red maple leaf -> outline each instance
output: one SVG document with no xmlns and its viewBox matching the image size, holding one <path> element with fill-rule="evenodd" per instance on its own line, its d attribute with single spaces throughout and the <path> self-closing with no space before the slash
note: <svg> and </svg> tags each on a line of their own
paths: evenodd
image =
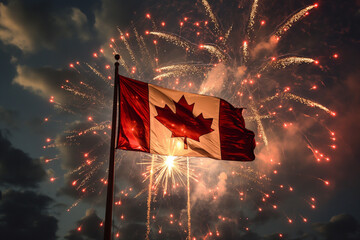
<svg viewBox="0 0 360 240">
<path fill-rule="evenodd" d="M 202 113 L 196 117 L 193 114 L 194 103 L 189 105 L 183 95 L 178 102 L 173 101 L 175 105 L 176 109 L 175 113 L 171 110 L 169 106 L 167 105 L 163 108 L 155 106 L 158 114 L 155 118 L 159 121 L 172 132 L 172 137 L 184 137 L 184 149 L 187 149 L 187 138 L 190 138 L 194 140 L 199 141 L 199 137 L 210 132 L 215 131 L 211 127 L 213 119 L 211 118 L 205 119 L 202 114 Z"/>
</svg>

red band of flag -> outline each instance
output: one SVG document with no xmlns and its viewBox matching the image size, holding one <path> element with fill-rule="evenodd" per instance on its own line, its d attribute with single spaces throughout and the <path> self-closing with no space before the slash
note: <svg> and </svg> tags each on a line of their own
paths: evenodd
<svg viewBox="0 0 360 240">
<path fill-rule="evenodd" d="M 119 76 L 120 82 L 119 86 L 120 88 L 119 111 L 120 114 L 118 128 L 118 144 L 117 148 L 125 150 L 131 150 L 149 152 L 150 150 L 150 132 L 149 101 L 148 84 L 140 81 L 134 80 L 121 76 Z"/>
</svg>

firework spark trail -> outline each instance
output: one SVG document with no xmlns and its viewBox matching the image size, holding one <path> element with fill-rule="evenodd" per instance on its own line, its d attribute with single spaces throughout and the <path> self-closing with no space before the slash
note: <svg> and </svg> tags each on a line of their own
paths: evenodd
<svg viewBox="0 0 360 240">
<path fill-rule="evenodd" d="M 111 44 L 110 42 L 109 46 L 112 50 L 114 55 L 114 53 L 119 53 L 120 52 L 119 48 L 116 43 L 114 38 L 111 38 Z"/>
<path fill-rule="evenodd" d="M 82 131 L 84 135 L 85 134 L 87 134 L 85 133 L 96 131 L 103 130 L 110 127 L 110 121 L 105 121 L 103 122 L 102 122 L 93 127 L 91 127 Z"/>
<path fill-rule="evenodd" d="M 87 63 L 85 64 L 98 76 L 108 84 L 110 84 L 109 78 L 108 80 L 104 75 L 103 75 L 96 69 L 89 64 Z"/>
<path fill-rule="evenodd" d="M 151 21 L 152 25 L 152 27 L 156 32 L 158 28 L 154 20 L 152 19 L 150 14 L 146 14 L 146 18 L 147 18 Z"/>
<path fill-rule="evenodd" d="M 89 163 L 84 163 L 81 165 L 76 169 L 66 174 L 68 175 L 72 175 L 76 173 L 83 177 L 81 180 L 80 178 L 74 181 L 73 182 L 73 186 L 74 186 L 76 190 L 80 190 L 80 189 L 85 191 L 85 190 L 90 187 L 87 184 L 89 180 L 98 170 L 103 164 L 102 162 L 101 162 L 90 168 L 87 167 L 89 167 Z M 95 162 L 95 160 L 92 160 L 90 164 L 93 162 Z M 77 205 L 76 203 L 75 207 Z"/>
<path fill-rule="evenodd" d="M 75 207 L 81 202 L 82 198 L 80 198 L 76 200 L 67 210 L 67 212 L 70 212 L 71 209 Z"/>
<path fill-rule="evenodd" d="M 298 22 L 300 20 L 308 14 L 308 10 L 309 11 L 318 6 L 317 4 L 313 4 L 315 5 L 311 5 L 300 10 L 294 14 L 282 25 L 276 30 L 274 35 L 278 37 L 280 37 L 292 27 L 294 23 Z"/>
<path fill-rule="evenodd" d="M 185 71 L 198 72 L 202 70 L 202 69 L 206 67 L 210 67 L 213 65 L 203 64 L 179 64 L 175 65 L 170 65 L 159 68 L 157 69 L 161 72 L 162 71 Z"/>
<path fill-rule="evenodd" d="M 46 163 L 49 163 L 55 160 L 58 160 L 59 158 L 60 157 L 55 157 L 53 158 L 47 158 L 43 161 Z"/>
<path fill-rule="evenodd" d="M 125 45 L 127 50 L 128 50 L 128 54 L 129 53 L 132 60 L 134 64 L 138 65 L 138 63 L 137 63 L 135 55 L 128 42 L 126 39 L 126 37 L 122 32 L 120 28 L 117 28 L 120 34 L 120 37 Z"/>
<path fill-rule="evenodd" d="M 65 106 L 64 106 L 58 102 L 53 102 L 55 108 L 57 108 L 65 112 L 72 113 L 70 114 L 75 114 L 75 112 Z"/>
<path fill-rule="evenodd" d="M 61 88 L 71 93 L 76 96 L 80 96 L 82 98 L 87 99 L 92 101 L 96 101 L 98 104 L 102 104 L 102 102 L 97 96 L 101 95 L 99 92 L 89 85 L 83 82 L 80 82 L 81 86 L 87 89 L 80 89 L 80 87 L 78 87 L 74 86 L 74 84 L 67 85 L 62 85 L 62 87 Z M 90 95 L 86 93 L 84 92 L 92 92 L 92 94 Z M 103 99 L 103 98 L 104 97 L 100 98 Z"/>
<path fill-rule="evenodd" d="M 157 80 L 168 77 L 175 76 L 177 77 L 183 75 L 188 75 L 193 74 L 202 73 L 202 69 L 207 66 L 205 65 L 199 65 L 183 64 L 180 64 L 176 65 L 171 65 L 163 67 L 157 69 L 157 71 L 161 73 L 163 71 L 168 71 L 170 72 L 159 74 L 152 79 Z"/>
<path fill-rule="evenodd" d="M 169 65 L 164 67 L 158 68 L 159 73 L 160 72 L 165 71 L 180 71 L 178 70 L 185 71 L 198 70 L 198 68 L 193 65 L 187 64 L 179 64 L 175 65 Z"/>
<path fill-rule="evenodd" d="M 243 55 L 244 63 L 246 63 L 249 57 L 248 43 L 245 41 L 244 40 L 243 47 Z"/>
<path fill-rule="evenodd" d="M 142 47 L 141 43 L 140 36 L 135 26 L 133 26 L 133 31 L 135 35 L 137 42 L 142 54 L 144 53 Z"/>
<path fill-rule="evenodd" d="M 146 236 L 145 240 L 149 240 L 149 235 L 151 230 L 150 226 L 150 222 L 151 204 L 152 191 L 153 179 L 153 175 L 154 159 L 156 156 L 157 155 L 152 155 L 151 166 L 150 170 L 149 183 L 148 190 L 147 207 L 147 221 L 146 228 L 147 226 Z"/>
<path fill-rule="evenodd" d="M 207 14 L 210 18 L 211 20 L 214 24 L 216 32 L 221 35 L 220 27 L 218 21 L 213 12 L 207 0 L 202 0 L 201 2 L 203 5 L 205 9 Z"/>
<path fill-rule="evenodd" d="M 226 33 L 225 32 L 223 44 L 224 44 L 224 46 L 227 41 L 229 37 L 232 30 L 233 26 L 231 25 Z"/>
<path fill-rule="evenodd" d="M 113 40 L 111 44 L 110 43 L 110 47 L 113 51 L 113 52 L 118 54 L 119 56 L 119 61 L 121 66 L 125 69 L 128 74 L 130 74 L 130 71 L 124 59 L 120 53 L 120 51 L 115 42 Z M 115 48 L 114 46 L 115 44 Z"/>
<path fill-rule="evenodd" d="M 62 89 L 71 93 L 75 96 L 78 96 L 84 99 L 95 102 L 100 105 L 106 105 L 103 100 L 105 97 L 98 91 L 89 85 L 83 82 L 79 83 L 84 87 L 87 89 L 81 89 L 78 87 L 74 87 L 67 85 L 62 85 Z M 92 94 L 86 94 L 90 92 Z"/>
<path fill-rule="evenodd" d="M 257 124 L 259 134 L 261 137 L 266 147 L 267 145 L 268 147 L 268 140 L 262 123 L 260 114 L 259 113 L 255 107 L 254 104 L 251 104 L 250 107 L 251 110 L 254 116 L 253 116 Z"/>
<path fill-rule="evenodd" d="M 142 56 L 143 61 L 147 56 L 148 58 L 150 63 L 153 65 L 152 61 L 150 57 L 150 55 L 147 50 L 145 43 L 142 37 L 143 36 L 140 36 L 136 28 L 134 26 L 133 29 L 138 45 L 139 48 Z"/>
<path fill-rule="evenodd" d="M 98 124 L 95 125 L 97 126 L 93 126 L 89 128 L 79 131 L 73 131 L 67 132 L 70 134 L 65 137 L 68 139 L 70 139 L 78 137 L 82 135 L 90 132 L 99 131 L 109 128 L 110 124 L 109 126 L 110 122 L 109 121 L 105 121 Z"/>
<path fill-rule="evenodd" d="M 81 171 L 86 165 L 86 163 L 81 164 L 80 166 L 73 170 L 67 173 L 68 175 L 72 175 L 73 174 Z"/>
<path fill-rule="evenodd" d="M 98 91 L 93 87 L 88 84 L 84 83 L 85 82 L 80 82 L 80 84 L 89 90 L 90 90 L 95 92 L 99 95 L 100 92 Z"/>
<path fill-rule="evenodd" d="M 189 157 L 187 157 L 187 207 L 188 225 L 188 240 L 191 240 L 191 213 L 190 196 L 190 175 L 189 168 L 190 170 L 189 161 Z"/>
<path fill-rule="evenodd" d="M 220 60 L 222 61 L 223 60 L 227 60 L 227 58 L 225 54 L 217 47 L 212 45 L 206 44 L 202 45 L 200 45 L 200 48 L 203 49 L 207 50 L 210 54 L 214 56 L 220 61 Z"/>
<path fill-rule="evenodd" d="M 316 107 L 328 113 L 329 114 L 334 116 L 335 114 L 335 113 L 326 107 L 318 103 L 302 97 L 296 95 L 291 93 L 281 93 L 265 99 L 262 101 L 263 103 L 271 101 L 275 99 L 286 99 L 293 100 L 308 106 L 311 107 Z"/>
<path fill-rule="evenodd" d="M 187 40 L 177 35 L 172 33 L 156 32 L 150 32 L 149 34 L 157 36 L 164 39 L 169 42 L 174 44 L 177 46 L 181 47 L 186 50 L 189 51 L 194 51 L 195 47 L 195 45 Z"/>
<path fill-rule="evenodd" d="M 80 72 L 78 68 L 75 66 L 77 65 L 71 64 L 70 63 L 70 67 L 78 73 L 80 74 Z"/>
<path fill-rule="evenodd" d="M 121 55 L 122 54 L 117 54 L 120 56 L 119 60 L 120 64 L 121 64 L 128 74 L 130 74 L 130 71 L 125 61 Z"/>
<path fill-rule="evenodd" d="M 162 74 L 159 75 L 153 78 L 153 80 L 160 80 L 164 78 L 168 78 L 173 76 L 177 76 L 181 75 L 179 73 L 181 72 L 177 72 L 177 71 L 175 72 L 170 72 Z"/>
<path fill-rule="evenodd" d="M 103 162 L 101 162 L 97 164 L 92 166 L 92 168 L 86 173 L 85 177 L 81 182 L 78 188 L 79 189 L 81 188 L 79 187 L 86 186 L 84 185 L 90 181 L 88 180 L 92 178 L 92 177 L 103 164 Z M 95 161 L 94 159 L 93 161 Z"/>
<path fill-rule="evenodd" d="M 133 30 L 133 31 L 135 35 L 138 46 L 142 55 L 142 57 L 145 57 L 145 50 L 143 45 L 142 44 L 140 36 L 136 28 L 135 27 L 134 25 Z"/>
<path fill-rule="evenodd" d="M 244 119 L 248 121 L 256 121 L 256 119 L 269 119 L 274 117 L 273 115 L 269 114 L 267 115 L 259 115 L 258 117 L 250 116 L 245 116 Z"/>
<path fill-rule="evenodd" d="M 148 59 L 151 64 L 152 67 L 155 68 L 155 65 L 152 58 L 151 57 L 150 53 L 147 47 L 143 37 L 141 36 L 140 35 L 140 39 L 143 47 L 146 53 L 146 55 Z"/>
<path fill-rule="evenodd" d="M 199 47 L 195 44 L 194 44 L 187 40 L 180 37 L 175 34 L 171 33 L 157 32 L 150 32 L 150 34 L 155 35 L 164 39 L 169 42 L 181 47 L 187 51 L 193 52 L 197 51 L 198 48 L 206 50 L 208 52 L 219 60 L 223 60 L 227 59 L 227 57 L 217 46 L 213 45 L 205 44 L 201 44 Z"/>
<path fill-rule="evenodd" d="M 84 93 L 80 92 L 75 89 L 70 87 L 71 86 L 65 85 L 64 85 L 63 89 L 69 92 L 70 92 L 76 96 L 80 96 L 82 98 L 90 100 L 93 99 L 90 96 Z"/>
<path fill-rule="evenodd" d="M 315 61 L 315 60 L 311 58 L 301 57 L 297 57 L 291 56 L 293 57 L 288 57 L 276 60 L 275 61 L 271 60 L 258 72 L 261 73 L 262 73 L 270 68 L 278 69 L 282 69 L 287 67 L 290 66 L 294 65 L 307 64 L 314 63 Z"/>
<path fill-rule="evenodd" d="M 254 0 L 254 2 L 253 2 L 250 15 L 249 20 L 248 29 L 247 27 L 248 37 L 250 38 L 253 31 L 254 31 L 254 27 L 255 19 L 257 11 L 258 4 L 258 0 Z"/>
<path fill-rule="evenodd" d="M 319 157 L 320 154 L 319 153 L 317 150 L 315 150 L 308 138 L 305 136 L 305 138 L 308 143 L 307 147 L 308 147 L 313 154 L 313 155 L 318 162 L 321 160 Z M 326 160 L 326 157 L 325 158 Z"/>
</svg>

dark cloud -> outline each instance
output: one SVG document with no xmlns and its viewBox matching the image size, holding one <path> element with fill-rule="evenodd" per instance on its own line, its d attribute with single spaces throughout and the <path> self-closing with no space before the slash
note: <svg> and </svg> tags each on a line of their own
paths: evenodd
<svg viewBox="0 0 360 240">
<path fill-rule="evenodd" d="M 94 209 L 87 209 L 86 214 L 81 220 L 77 221 L 77 229 L 70 230 L 68 234 L 65 237 L 65 239 L 70 240 L 102 240 L 103 238 L 103 229 L 104 228 L 99 225 L 103 222 L 102 221 L 96 213 Z"/>
<path fill-rule="evenodd" d="M 258 225 L 266 223 L 274 219 L 276 219 L 280 217 L 280 216 L 279 212 L 272 208 L 265 208 L 258 214 L 253 218 L 251 220 L 252 224 Z"/>
<path fill-rule="evenodd" d="M 19 149 L 13 147 L 11 143 L 6 137 L 2 131 L 0 131 L 0 186 L 2 191 L 0 191 L 0 227 L 1 237 L 5 239 L 11 239 L 15 240 L 26 239 L 33 240 L 46 239 L 51 240 L 56 239 L 57 225 L 57 219 L 49 214 L 48 209 L 52 207 L 53 200 L 47 196 L 31 191 L 16 191 L 12 189 L 2 190 L 6 187 L 12 187 L 18 189 L 32 187 L 37 187 L 39 183 L 43 180 L 46 174 L 40 163 L 39 159 L 33 159 Z"/>
<path fill-rule="evenodd" d="M 241 239 L 248 240 L 261 240 L 262 238 L 257 234 L 254 232 L 250 231 L 248 232 L 243 235 L 242 235 Z"/>
<path fill-rule="evenodd" d="M 4 239 L 20 240 L 24 239 L 33 240 L 38 240 L 42 239 L 51 240 L 56 240 L 57 223 L 57 219 L 49 214 L 47 211 L 53 201 L 49 197 L 29 191 L 22 192 L 18 191 L 9 190 L 2 193 L 0 201 L 0 226 L 1 238 Z"/>
<path fill-rule="evenodd" d="M 75 28 L 74 30 L 76 31 L 78 36 L 80 39 L 85 41 L 90 39 L 90 29 L 88 25 L 87 26 L 88 21 L 87 17 L 80 9 L 73 7 L 70 11 L 69 16 L 73 23 Z"/>
<path fill-rule="evenodd" d="M 15 129 L 18 127 L 17 124 L 18 120 L 18 116 L 17 112 L 13 111 L 14 110 L 7 109 L 1 106 L 0 107 L 0 122 L 2 122 L 6 124 L 9 128 Z"/>
<path fill-rule="evenodd" d="M 145 224 L 134 223 L 130 223 L 119 229 L 120 238 L 125 240 L 129 239 L 130 240 L 144 239 L 145 237 L 146 228 Z M 173 237 L 175 235 L 169 233 L 166 238 L 157 238 L 160 239 L 177 239 Z M 178 233 L 176 232 L 175 233 L 178 237 Z"/>
<path fill-rule="evenodd" d="M 136 14 L 135 10 L 138 10 L 143 2 L 144 1 L 138 0 L 132 1 L 125 4 L 121 2 L 114 0 L 102 0 L 100 9 L 95 11 L 95 27 L 99 32 L 101 37 L 107 40 L 111 37 L 118 35 L 116 27 L 124 25 L 124 22 L 128 22 L 133 19 Z"/>
<path fill-rule="evenodd" d="M 28 129 L 34 133 L 44 133 L 43 125 L 44 121 L 38 117 L 35 117 L 31 119 L 24 121 L 23 120 L 19 113 L 13 110 L 5 108 L 1 106 L 0 107 L 0 122 L 5 123 L 6 127 L 11 129 L 12 130 L 19 130 L 19 128 L 24 127 L 28 127 Z"/>
<path fill-rule="evenodd" d="M 37 68 L 32 68 L 27 66 L 23 66 L 19 65 L 17 68 L 17 74 L 13 81 L 14 83 L 18 84 L 26 89 L 31 91 L 36 94 L 44 98 L 48 99 L 54 95 L 55 101 L 62 100 L 66 103 L 66 99 L 71 95 L 65 92 L 61 87 L 65 82 L 65 80 L 78 81 L 79 79 L 78 75 L 74 71 L 68 70 L 55 69 L 47 67 Z"/>
<path fill-rule="evenodd" d="M 0 130 L 0 185 L 5 186 L 9 185 L 19 187 L 36 187 L 39 182 L 43 180 L 46 174 L 40 163 L 39 159 L 33 159 L 21 150 L 13 147 L 9 140 L 5 137 Z"/>
<path fill-rule="evenodd" d="M 17 0 L 12 0 L 7 3 L 9 4 L 0 3 L 0 39 L 4 44 L 15 46 L 25 52 L 31 52 L 39 48 L 53 48 L 59 41 L 61 39 L 69 38 L 75 35 L 84 40 L 89 38 L 88 34 L 86 30 L 87 18 L 85 14 L 78 8 L 59 8 L 49 2 L 44 1 L 36 2 Z"/>
<path fill-rule="evenodd" d="M 44 128 L 44 120 L 39 118 L 40 117 L 35 117 L 31 119 L 26 121 L 25 123 L 28 128 L 32 133 L 39 134 L 44 134 L 46 132 Z"/>
<path fill-rule="evenodd" d="M 320 223 L 314 224 L 314 229 L 325 237 L 326 240 L 336 240 L 340 239 L 345 240 L 353 240 L 360 239 L 360 226 L 356 219 L 352 216 L 348 214 L 341 214 L 332 217 L 329 222 L 325 223 Z"/>
<path fill-rule="evenodd" d="M 360 97 L 359 93 L 360 89 L 360 84 L 359 79 L 360 73 L 359 69 L 354 71 L 344 72 L 338 72 L 343 76 L 338 76 L 341 80 L 341 84 L 334 86 L 332 91 L 327 98 L 331 98 L 338 112 L 336 119 L 331 125 L 331 129 L 335 131 L 337 142 L 336 142 L 338 150 L 334 153 L 332 167 L 327 169 L 329 175 L 333 177 L 335 192 L 331 200 L 332 204 L 336 204 L 339 212 L 347 212 L 354 211 L 358 215 L 360 209 L 358 203 L 360 200 L 360 192 L 353 189 L 359 189 L 360 186 L 359 177 L 360 162 L 358 160 L 360 157 L 359 145 L 360 141 L 360 136 L 356 133 L 360 132 L 360 127 L 359 123 L 360 119 L 360 112 L 355 109 L 359 109 L 360 103 Z M 343 65 L 351 64 L 359 65 L 358 61 L 351 61 L 350 55 L 357 51 L 355 49 L 350 52 L 350 48 L 347 53 L 343 53 L 347 63 Z M 328 206 L 331 207 L 330 203 Z"/>
<path fill-rule="evenodd" d="M 77 71 L 72 69 L 56 69 L 49 67 L 45 67 L 35 68 L 23 65 L 17 65 L 17 74 L 13 80 L 13 83 L 17 84 L 30 91 L 46 99 L 53 97 L 55 107 L 61 110 L 69 112 L 74 114 L 79 113 L 88 113 L 92 112 L 94 108 L 99 109 L 105 109 L 104 112 L 110 109 L 111 103 L 110 98 L 106 98 L 107 94 L 110 94 L 110 90 L 109 85 L 103 83 L 103 79 L 100 78 L 87 69 L 83 69 L 85 74 L 81 74 Z M 91 84 L 92 89 L 90 90 L 86 87 Z"/>
</svg>

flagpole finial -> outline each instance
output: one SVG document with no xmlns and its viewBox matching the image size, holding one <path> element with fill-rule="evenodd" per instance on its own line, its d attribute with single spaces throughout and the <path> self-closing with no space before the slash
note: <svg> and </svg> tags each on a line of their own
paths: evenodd
<svg viewBox="0 0 360 240">
<path fill-rule="evenodd" d="M 117 54 L 114 56 L 116 61 L 118 61 L 120 59 L 120 55 L 118 54 Z"/>
</svg>

